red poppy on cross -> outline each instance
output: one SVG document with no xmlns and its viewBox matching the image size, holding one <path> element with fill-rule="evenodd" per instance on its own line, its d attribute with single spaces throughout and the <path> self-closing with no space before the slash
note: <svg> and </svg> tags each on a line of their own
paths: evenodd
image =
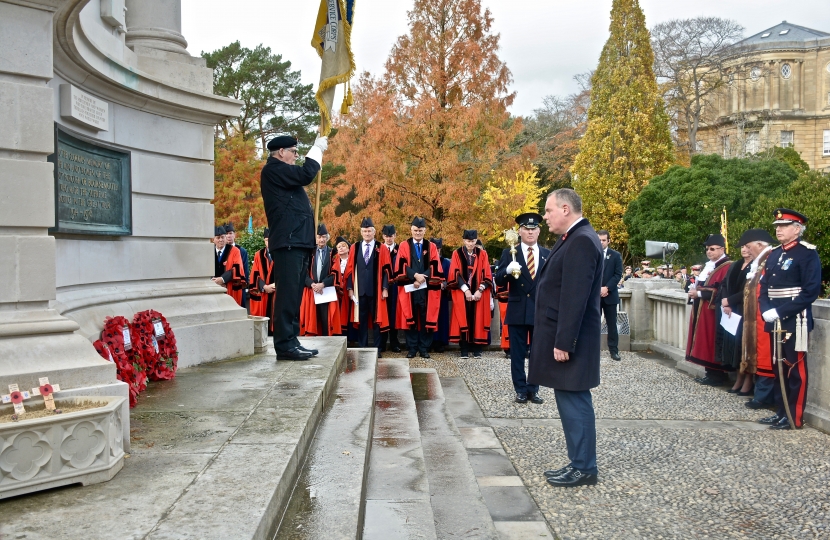
<svg viewBox="0 0 830 540">
<path fill-rule="evenodd" d="M 54 385 L 49 384 L 48 377 L 41 377 L 39 381 L 40 386 L 32 389 L 31 395 L 43 395 L 45 408 L 51 410 L 56 410 L 53 393 L 60 391 L 60 386 L 56 384 Z"/>
<path fill-rule="evenodd" d="M 9 391 L 10 393 L 1 397 L 3 403 L 13 403 L 15 414 L 20 415 L 25 413 L 25 409 L 23 405 L 23 401 L 31 397 L 28 391 L 20 391 L 17 384 L 9 384 Z"/>
</svg>

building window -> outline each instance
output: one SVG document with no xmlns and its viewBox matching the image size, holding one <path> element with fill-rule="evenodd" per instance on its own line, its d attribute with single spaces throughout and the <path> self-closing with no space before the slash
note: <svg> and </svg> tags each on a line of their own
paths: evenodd
<svg viewBox="0 0 830 540">
<path fill-rule="evenodd" d="M 752 67 L 750 71 L 750 76 L 752 80 L 752 81 L 756 81 L 760 80 L 761 72 L 760 68 L 756 67 Z"/>
<path fill-rule="evenodd" d="M 730 137 L 731 136 L 727 135 L 722 137 L 723 157 L 726 159 L 731 158 L 731 148 Z"/>
<path fill-rule="evenodd" d="M 746 154 L 757 154 L 760 150 L 760 133 L 757 131 L 746 132 Z"/>
<path fill-rule="evenodd" d="M 791 67 L 788 63 L 784 63 L 781 68 L 781 74 L 784 79 L 789 79 L 791 75 L 792 71 L 791 72 Z"/>
<path fill-rule="evenodd" d="M 783 148 L 792 147 L 794 144 L 794 131 L 780 131 L 780 146 Z"/>
<path fill-rule="evenodd" d="M 830 156 L 830 130 L 823 130 L 823 156 Z"/>
</svg>

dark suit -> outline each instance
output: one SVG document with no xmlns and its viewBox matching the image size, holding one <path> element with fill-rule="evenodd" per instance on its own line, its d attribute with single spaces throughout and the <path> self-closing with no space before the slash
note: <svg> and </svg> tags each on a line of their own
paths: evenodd
<svg viewBox="0 0 830 540">
<path fill-rule="evenodd" d="M 316 247 L 311 253 L 311 260 L 309 261 L 311 274 L 305 278 L 305 285 L 308 289 L 315 283 L 322 283 L 324 287 L 329 287 L 334 285 L 334 276 L 331 271 L 332 254 L 334 250 L 326 246 L 323 250 L 321 254 Z M 318 304 L 315 306 L 318 325 L 319 329 L 318 334 L 322 336 L 328 335 L 328 326 L 329 304 Z M 322 254 L 322 262 L 319 273 L 317 269 L 318 265 L 318 259 Z"/>
<path fill-rule="evenodd" d="M 535 315 L 535 337 L 530 357 L 528 382 L 553 388 L 566 440 L 571 466 L 585 474 L 596 474 L 596 438 L 595 419 L 590 390 L 600 384 L 600 337 L 601 325 L 600 292 L 603 270 L 602 249 L 596 232 L 587 220 L 582 219 L 556 242 L 546 263 L 540 269 L 537 278 L 539 291 Z M 569 361 L 559 362 L 554 359 L 554 348 L 569 352 Z"/>
<path fill-rule="evenodd" d="M 622 261 L 620 253 L 608 247 L 604 259 L 602 281 L 602 286 L 608 287 L 608 295 L 601 298 L 600 303 L 607 324 L 608 332 L 608 346 L 610 354 L 618 352 L 618 347 L 617 310 L 620 300 L 618 292 L 618 285 L 622 276 Z"/>
<path fill-rule="evenodd" d="M 524 394 L 530 392 L 538 392 L 538 385 L 528 384 L 525 372 L 525 360 L 534 330 L 535 301 L 538 281 L 538 270 L 545 262 L 549 256 L 550 251 L 537 245 L 538 253 L 534 252 L 534 257 L 536 261 L 537 275 L 535 280 L 528 270 L 521 245 L 517 246 L 516 260 L 522 267 L 520 276 L 515 278 L 505 270 L 512 261 L 512 256 L 508 248 L 503 251 L 494 280 L 497 286 L 508 287 L 508 304 L 503 324 L 507 324 L 510 347 L 511 373 L 515 391 L 519 394 Z"/>
<path fill-rule="evenodd" d="M 355 257 L 354 262 L 358 278 L 358 309 L 359 313 L 358 340 L 358 347 L 367 347 L 369 327 L 373 327 L 373 346 L 380 350 L 381 344 L 381 333 L 380 328 L 376 322 L 377 306 L 376 292 L 379 269 L 379 250 L 388 248 L 382 247 L 375 239 L 373 247 L 370 251 L 368 265 L 364 258 L 365 249 L 363 240 L 355 244 Z M 388 274 L 383 272 L 381 285 L 382 289 L 388 289 Z M 348 280 L 347 289 L 353 290 L 353 274 Z"/>
<path fill-rule="evenodd" d="M 387 340 L 392 349 L 400 349 L 400 345 L 398 337 L 398 333 L 396 327 L 396 317 L 398 290 L 398 286 L 393 286 L 388 289 L 387 308 L 387 313 L 390 326 L 390 331 L 381 333 L 380 350 L 383 351 L 387 350 Z M 399 244 L 395 244 L 395 246 L 390 252 L 390 256 L 392 268 L 396 268 L 397 258 L 399 248 Z"/>
</svg>

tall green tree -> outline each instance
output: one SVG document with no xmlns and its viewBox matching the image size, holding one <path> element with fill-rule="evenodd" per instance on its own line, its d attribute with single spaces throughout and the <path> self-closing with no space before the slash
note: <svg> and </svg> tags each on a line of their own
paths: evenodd
<svg viewBox="0 0 830 540">
<path fill-rule="evenodd" d="M 314 131 L 319 124 L 320 119 L 312 85 L 301 85 L 301 72 L 292 70 L 290 61 L 283 60 L 281 54 L 272 54 L 271 49 L 260 45 L 252 50 L 244 47 L 238 41 L 210 53 L 202 52 L 208 67 L 214 69 L 214 93 L 241 100 L 243 104 L 240 116 L 224 121 L 216 127 L 223 139 L 239 134 L 246 140 L 255 139 L 265 152 L 266 139 L 275 134 L 290 134 L 309 145 L 314 140 Z"/>
<path fill-rule="evenodd" d="M 668 119 L 653 71 L 654 57 L 644 15 L 637 0 L 612 0 L 610 35 L 604 47 L 592 81 L 591 102 L 588 112 L 588 125 L 572 169 L 574 189 L 582 196 L 585 214 L 595 227 L 609 230 L 613 244 L 624 251 L 628 235 L 622 219 L 628 205 L 654 176 L 661 174 L 673 163 L 674 155 Z"/>
</svg>

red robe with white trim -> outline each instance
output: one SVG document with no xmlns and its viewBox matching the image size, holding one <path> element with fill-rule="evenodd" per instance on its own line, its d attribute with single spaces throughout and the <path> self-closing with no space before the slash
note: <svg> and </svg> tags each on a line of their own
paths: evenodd
<svg viewBox="0 0 830 540">
<path fill-rule="evenodd" d="M 705 291 L 711 294 L 710 299 L 700 297 L 695 299 L 690 320 L 686 353 L 686 360 L 711 369 L 724 370 L 724 366 L 715 361 L 715 342 L 716 332 L 720 323 L 721 307 L 718 301 L 718 292 L 732 261 L 728 257 L 724 257 L 706 279 L 704 283 L 697 283 L 697 292 Z"/>
<path fill-rule="evenodd" d="M 460 247 L 453 252 L 449 273 L 448 284 L 452 298 L 452 311 L 450 319 L 450 331 L 449 338 L 450 342 L 458 343 L 462 338 L 469 343 L 487 345 L 491 319 L 490 304 L 492 277 L 487 252 L 476 246 L 471 255 L 467 255 L 465 247 Z M 481 285 L 486 286 L 479 301 L 467 302 L 465 292 L 460 289 L 459 282 L 459 276 L 468 287 L 471 294 L 479 291 Z M 472 257 L 472 265 L 469 264 Z"/>
<path fill-rule="evenodd" d="M 303 290 L 300 313 L 300 336 L 319 336 L 321 331 L 317 313 L 317 305 L 314 300 L 315 293 L 310 287 L 306 286 Z M 338 301 L 334 301 L 327 304 L 327 336 L 339 335 L 341 330 L 340 309 L 340 305 Z M 338 272 L 339 270 L 339 257 L 336 250 L 331 250 L 330 263 L 330 274 L 334 275 L 335 283 L 337 278 L 332 264 L 338 264 Z M 314 279 L 312 261 L 309 265 L 309 276 Z"/>
<path fill-rule="evenodd" d="M 415 282 L 407 276 L 407 269 L 411 266 L 410 262 L 414 255 L 413 242 L 412 238 L 400 244 L 395 272 L 395 280 L 399 287 L 398 292 L 398 308 L 396 314 L 396 327 L 401 330 L 416 329 L 416 324 L 412 307 L 411 294 L 404 290 L 405 286 Z M 427 301 L 426 328 L 433 331 L 437 329 L 440 309 L 441 289 L 442 278 L 436 276 L 441 276 L 441 259 L 435 245 L 426 239 L 421 242 L 426 248 L 422 254 L 423 267 L 430 269 L 431 278 L 423 285 L 427 287 Z"/>
<path fill-rule="evenodd" d="M 270 258 L 265 247 L 254 255 L 254 260 L 249 285 L 249 302 L 250 314 L 254 316 L 269 317 L 269 331 L 273 333 L 273 305 L 275 293 L 265 293 L 263 289 L 265 285 L 273 283 L 273 262 Z"/>
</svg>

